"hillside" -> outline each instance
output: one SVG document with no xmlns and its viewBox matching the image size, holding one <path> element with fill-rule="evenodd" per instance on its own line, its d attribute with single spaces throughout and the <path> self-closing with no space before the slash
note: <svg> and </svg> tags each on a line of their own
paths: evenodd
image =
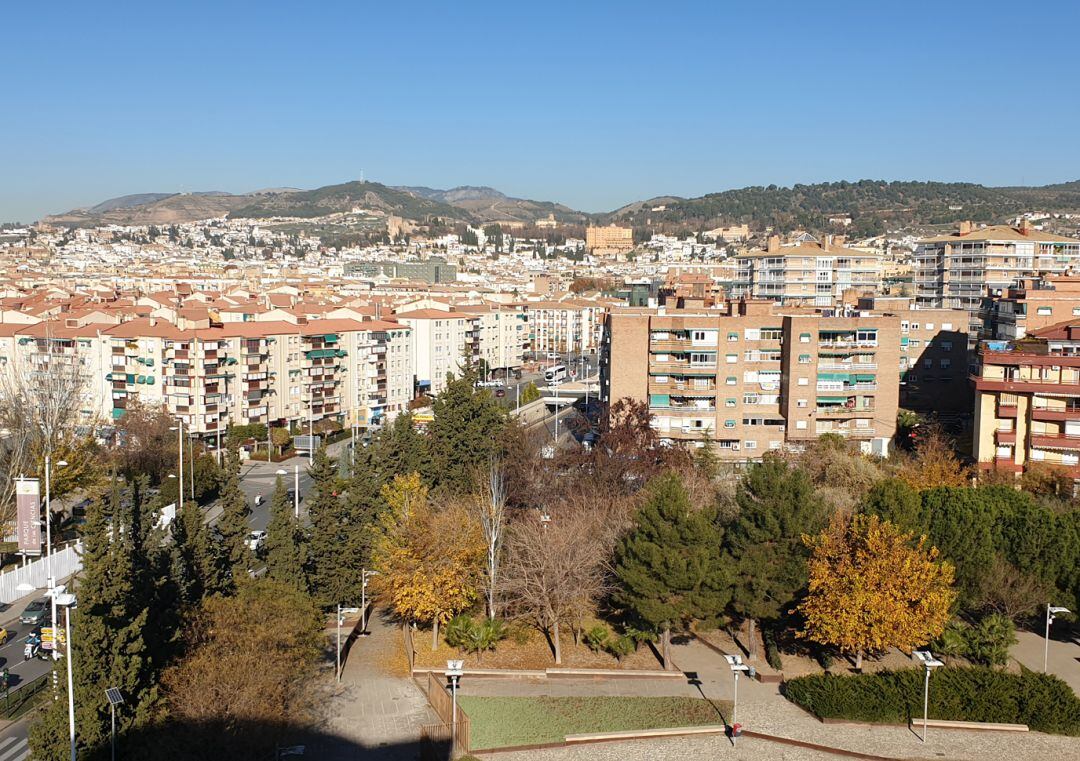
<svg viewBox="0 0 1080 761">
<path fill-rule="evenodd" d="M 558 203 L 530 200 L 510 197 L 499 191 L 487 186 L 460 186 L 446 190 L 419 186 L 396 188 L 414 195 L 452 205 L 469 212 L 477 222 L 490 222 L 514 220 L 529 223 L 546 218 L 552 213 L 558 221 L 579 224 L 586 220 L 586 215 Z"/>
<path fill-rule="evenodd" d="M 785 230 L 799 228 L 828 229 L 830 216 L 849 215 L 853 218 L 853 232 L 871 234 L 903 226 L 925 226 L 952 223 L 962 219 L 978 221 L 998 221 L 1015 214 L 1036 209 L 1049 211 L 1080 210 L 1080 181 L 1040 187 L 987 187 L 972 183 L 862 181 L 823 183 L 809 185 L 750 187 L 686 199 L 664 197 L 631 204 L 602 217 L 604 222 L 612 221 L 639 227 L 704 229 L 715 225 L 747 222 L 755 230 L 770 226 Z M 664 211 L 652 211 L 658 205 L 665 205 Z"/>
<path fill-rule="evenodd" d="M 230 211 L 248 202 L 248 197 L 213 192 L 209 193 L 173 194 L 143 194 L 111 199 L 93 207 L 73 210 L 62 214 L 48 216 L 41 221 L 45 223 L 71 226 L 172 224 L 226 216 Z M 151 197 L 149 201 L 138 201 L 144 197 Z"/>
<path fill-rule="evenodd" d="M 435 217 L 464 221 L 470 221 L 469 215 L 458 208 L 442 202 L 421 197 L 400 189 L 393 188 L 374 182 L 353 181 L 345 183 L 321 187 L 316 189 L 250 199 L 250 202 L 235 209 L 229 216 L 236 218 L 263 218 L 275 216 L 286 216 L 312 218 L 338 212 L 346 212 L 356 208 L 377 210 L 420 221 Z"/>
</svg>

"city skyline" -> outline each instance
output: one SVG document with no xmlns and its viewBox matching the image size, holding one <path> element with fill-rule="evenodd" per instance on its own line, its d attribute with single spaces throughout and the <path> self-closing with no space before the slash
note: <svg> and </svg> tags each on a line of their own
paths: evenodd
<svg viewBox="0 0 1080 761">
<path fill-rule="evenodd" d="M 0 122 L 0 219 L 28 221 L 129 193 L 210 190 L 238 192 L 283 185 L 310 188 L 363 176 L 392 185 L 490 185 L 511 196 L 556 201 L 587 212 L 606 212 L 632 201 L 668 194 L 689 197 L 744 186 L 878 178 L 1036 185 L 1077 179 L 1080 150 L 1070 138 L 1080 108 L 1065 96 L 1077 63 L 1068 57 L 1069 34 L 1079 10 L 1057 2 L 1054 25 L 1028 24 L 1039 34 L 1039 56 L 965 55 L 958 40 L 1007 41 L 1019 32 L 1006 4 L 906 5 L 903 14 L 838 1 L 823 11 L 780 2 L 765 11 L 687 4 L 681 13 L 654 18 L 643 5 L 581 8 L 551 6 L 545 14 L 489 6 L 352 9 L 343 4 L 298 16 L 273 3 L 256 15 L 239 4 L 215 10 L 197 3 L 179 11 L 120 3 L 92 10 L 75 7 L 9 11 L 12 28 L 24 29 L 0 53 L 8 77 L 7 102 L 14 117 Z M 1055 119 L 1038 118 L 1039 111 L 1053 107 Z"/>
</svg>

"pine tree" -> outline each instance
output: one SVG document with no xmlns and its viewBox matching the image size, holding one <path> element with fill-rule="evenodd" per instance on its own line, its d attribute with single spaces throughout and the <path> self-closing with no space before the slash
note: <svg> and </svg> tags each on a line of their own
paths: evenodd
<svg viewBox="0 0 1080 761">
<path fill-rule="evenodd" d="M 217 535 L 204 523 L 204 515 L 195 503 L 189 502 L 180 511 L 171 525 L 173 541 L 170 550 L 170 575 L 177 591 L 178 602 L 183 606 L 193 606 L 199 604 L 205 597 L 225 590 L 227 578 L 223 571 L 220 546 L 217 542 Z"/>
<path fill-rule="evenodd" d="M 271 503 L 271 518 L 267 528 L 265 543 L 267 571 L 271 578 L 305 591 L 307 587 L 306 568 L 306 541 L 303 530 L 295 516 L 294 505 L 280 476 L 277 479 Z"/>
<path fill-rule="evenodd" d="M 476 375 L 469 369 L 461 377 L 451 380 L 433 403 L 434 419 L 430 426 L 430 438 L 429 481 L 454 493 L 466 493 L 476 486 L 473 482 L 476 472 L 487 469 L 487 465 L 501 454 L 501 434 L 506 425 L 506 413 L 488 389 L 475 388 Z"/>
<path fill-rule="evenodd" d="M 324 606 L 350 602 L 359 597 L 359 558 L 349 557 L 350 525 L 346 501 L 336 495 L 337 470 L 333 460 L 328 457 L 324 447 L 320 447 L 313 457 L 308 471 L 313 483 L 305 502 L 310 524 L 308 548 L 310 565 L 309 584 L 310 594 Z"/>
<path fill-rule="evenodd" d="M 220 503 L 222 507 L 222 512 L 216 526 L 221 546 L 221 558 L 226 576 L 232 583 L 244 576 L 253 565 L 253 559 L 248 542 L 250 534 L 250 519 L 251 511 L 240 485 L 240 463 L 236 455 L 231 451 L 227 455 L 225 481 L 221 491 Z"/>
<path fill-rule="evenodd" d="M 815 494 L 813 485 L 806 473 L 773 456 L 766 456 L 762 462 L 753 465 L 739 486 L 736 499 L 741 513 L 727 531 L 727 546 L 736 563 L 736 582 L 733 590 L 732 609 L 747 621 L 750 657 L 757 657 L 755 624 L 757 619 L 774 619 L 787 612 L 807 582 L 807 560 L 809 553 L 802 541 L 802 535 L 818 532 L 827 520 L 825 506 Z"/>
<path fill-rule="evenodd" d="M 684 629 L 693 621 L 718 617 L 730 599 L 730 576 L 726 561 L 718 550 L 723 536 L 715 506 L 694 510 L 679 476 L 672 473 L 655 478 L 649 487 L 649 496 L 638 512 L 634 529 L 625 537 L 617 548 L 615 558 L 615 573 L 621 586 L 612 597 L 645 625 L 664 634 L 664 661 L 667 668 L 671 628 Z"/>
</svg>

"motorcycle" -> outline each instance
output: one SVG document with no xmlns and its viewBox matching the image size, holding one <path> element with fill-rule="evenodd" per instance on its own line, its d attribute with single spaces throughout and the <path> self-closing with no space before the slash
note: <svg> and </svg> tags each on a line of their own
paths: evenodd
<svg viewBox="0 0 1080 761">
<path fill-rule="evenodd" d="M 23 656 L 25 662 L 40 655 L 41 651 L 41 639 L 35 636 L 31 636 L 25 639 Z"/>
</svg>

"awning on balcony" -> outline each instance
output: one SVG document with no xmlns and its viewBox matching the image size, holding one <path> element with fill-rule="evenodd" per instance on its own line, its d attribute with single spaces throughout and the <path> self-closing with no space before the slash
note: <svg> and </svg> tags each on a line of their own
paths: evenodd
<svg viewBox="0 0 1080 761">
<path fill-rule="evenodd" d="M 305 352 L 305 357 L 309 359 L 322 358 L 328 358 L 337 356 L 337 349 L 317 349 L 315 350 L 309 350 Z"/>
<path fill-rule="evenodd" d="M 817 396 L 817 404 L 842 404 L 848 401 L 849 397 L 845 396 Z"/>
</svg>

